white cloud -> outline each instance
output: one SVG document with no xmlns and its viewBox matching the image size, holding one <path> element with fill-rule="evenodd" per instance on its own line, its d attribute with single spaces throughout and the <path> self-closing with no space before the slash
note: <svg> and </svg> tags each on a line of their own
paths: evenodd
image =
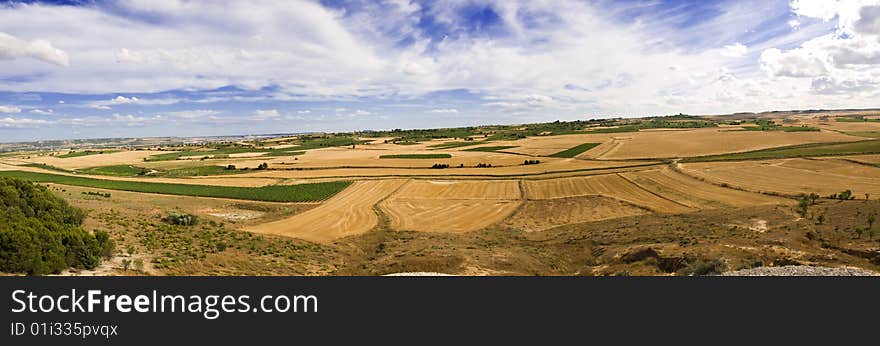
<svg viewBox="0 0 880 346">
<path fill-rule="evenodd" d="M 110 103 L 115 104 L 130 104 L 139 102 L 139 99 L 136 97 L 130 97 L 130 98 L 122 96 L 117 96 L 117 97 L 111 100 L 110 99 Z"/>
<path fill-rule="evenodd" d="M 90 108 L 100 110 L 108 110 L 112 109 L 111 107 L 101 104 L 91 104 L 87 106 Z"/>
<path fill-rule="evenodd" d="M 61 66 L 69 66 L 69 58 L 67 53 L 52 46 L 49 41 L 41 40 L 28 41 L 22 40 L 4 32 L 0 31 L 0 60 L 12 60 L 20 58 L 30 58 Z"/>
<path fill-rule="evenodd" d="M 280 114 L 277 109 L 271 109 L 267 110 L 256 110 L 253 117 L 252 118 L 256 120 L 261 120 L 276 119 L 280 117 Z"/>
<path fill-rule="evenodd" d="M 220 114 L 220 112 L 215 110 L 185 110 L 181 111 L 165 112 L 160 115 L 169 117 L 185 119 L 201 119 Z"/>
<path fill-rule="evenodd" d="M 352 113 L 352 115 L 357 116 L 363 116 L 372 114 L 371 112 L 364 110 L 359 109 Z"/>
<path fill-rule="evenodd" d="M 785 52 L 775 48 L 771 48 L 764 51 L 761 55 L 760 59 L 763 69 L 773 76 L 794 77 L 813 77 L 820 76 L 828 72 L 824 61 L 824 57 L 817 56 L 817 52 L 807 49 L 795 49 Z"/>
<path fill-rule="evenodd" d="M 30 113 L 42 115 L 49 115 L 54 113 L 54 110 L 52 109 L 48 109 L 44 110 L 40 109 L 33 109 L 29 111 L 31 112 Z"/>
<path fill-rule="evenodd" d="M 297 111 L 297 114 L 310 114 L 311 112 L 311 110 L 301 110 Z"/>
<path fill-rule="evenodd" d="M 460 112 L 456 109 L 454 108 L 443 108 L 439 109 L 433 109 L 429 112 L 434 113 L 456 113 Z"/>
<path fill-rule="evenodd" d="M 0 128 L 34 128 L 49 124 L 51 122 L 44 120 L 39 119 L 21 118 L 15 118 L 8 117 L 4 118 L 0 118 Z"/>
<path fill-rule="evenodd" d="M 123 63 L 127 63 L 140 64 L 146 62 L 144 55 L 138 52 L 132 51 L 126 48 L 120 48 L 116 55 L 117 62 Z"/>
<path fill-rule="evenodd" d="M 13 106 L 6 106 L 0 105 L 0 113 L 19 113 L 21 112 L 21 108 Z"/>
<path fill-rule="evenodd" d="M 790 20 L 786 23 L 790 26 L 789 27 L 795 30 L 799 29 L 801 24 L 800 21 L 796 20 L 797 19 L 793 19 L 791 20 Z"/>
<path fill-rule="evenodd" d="M 727 45 L 723 47 L 722 55 L 728 57 L 732 57 L 736 58 L 744 56 L 748 53 L 748 47 L 740 43 L 737 43 L 732 45 Z"/>
</svg>

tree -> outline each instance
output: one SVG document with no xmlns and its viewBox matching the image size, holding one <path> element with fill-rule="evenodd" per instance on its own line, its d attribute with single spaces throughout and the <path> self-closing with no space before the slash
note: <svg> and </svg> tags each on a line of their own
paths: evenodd
<svg viewBox="0 0 880 346">
<path fill-rule="evenodd" d="M 806 218 L 810 204 L 810 202 L 807 196 L 806 196 L 800 200 L 799 205 L 799 210 L 801 217 Z"/>
<path fill-rule="evenodd" d="M 131 264 L 131 260 L 129 259 L 123 259 L 121 263 L 122 263 L 123 269 L 123 270 L 127 271 L 129 268 Z"/>
<path fill-rule="evenodd" d="M 92 234 L 81 228 L 84 214 L 81 210 L 70 206 L 66 201 L 50 193 L 46 187 L 17 179 L 0 177 L 0 271 L 36 275 L 56 273 L 70 267 L 89 269 L 96 267 L 102 259 L 113 255 L 114 244 L 107 232 L 97 231 Z"/>
<path fill-rule="evenodd" d="M 825 214 L 820 214 L 818 217 L 818 224 L 823 225 L 825 221 Z"/>
<path fill-rule="evenodd" d="M 873 224 L 875 223 L 876 219 L 876 218 L 875 214 L 870 214 L 868 217 L 867 222 L 868 220 L 868 228 L 869 230 L 873 228 Z"/>
<path fill-rule="evenodd" d="M 815 205 L 817 200 L 821 197 L 819 195 L 815 193 L 811 193 L 809 196 L 810 201 L 811 205 Z"/>
<path fill-rule="evenodd" d="M 865 230 L 861 227 L 855 227 L 855 230 L 854 230 L 857 235 L 857 236 L 860 240 L 862 234 L 863 234 Z"/>
</svg>

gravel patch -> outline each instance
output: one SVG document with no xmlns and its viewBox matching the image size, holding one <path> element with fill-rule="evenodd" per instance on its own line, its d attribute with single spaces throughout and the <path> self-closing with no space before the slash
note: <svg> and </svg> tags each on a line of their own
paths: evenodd
<svg viewBox="0 0 880 346">
<path fill-rule="evenodd" d="M 763 267 L 733 271 L 720 274 L 723 276 L 878 276 L 878 273 L 856 268 L 837 268 L 813 266 L 799 266 L 789 265 L 791 266 L 767 267 Z"/>
<path fill-rule="evenodd" d="M 400 273 L 395 273 L 383 275 L 384 276 L 454 276 L 452 275 L 443 273 L 433 272 L 404 272 Z"/>
</svg>

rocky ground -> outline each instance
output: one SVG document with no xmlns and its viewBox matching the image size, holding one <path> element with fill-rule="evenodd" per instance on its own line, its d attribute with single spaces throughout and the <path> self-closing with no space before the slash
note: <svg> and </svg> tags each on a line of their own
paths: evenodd
<svg viewBox="0 0 880 346">
<path fill-rule="evenodd" d="M 878 276 L 878 273 L 856 268 L 837 268 L 814 266 L 798 266 L 793 265 L 789 266 L 769 267 L 763 267 L 733 271 L 720 274 L 723 276 Z"/>
</svg>

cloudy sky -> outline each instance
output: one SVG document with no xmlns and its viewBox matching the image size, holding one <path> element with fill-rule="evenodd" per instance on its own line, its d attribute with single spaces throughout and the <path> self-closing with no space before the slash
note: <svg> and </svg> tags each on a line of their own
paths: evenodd
<svg viewBox="0 0 880 346">
<path fill-rule="evenodd" d="M 571 0 L 469 0 L 423 1 L 410 0 L 270 1 L 95 0 L 91 1 L 0 1 L 0 142 L 41 139 L 140 136 L 179 136 L 434 127 L 688 113 L 705 114 L 787 109 L 880 107 L 880 0 L 585 1 Z"/>
</svg>

